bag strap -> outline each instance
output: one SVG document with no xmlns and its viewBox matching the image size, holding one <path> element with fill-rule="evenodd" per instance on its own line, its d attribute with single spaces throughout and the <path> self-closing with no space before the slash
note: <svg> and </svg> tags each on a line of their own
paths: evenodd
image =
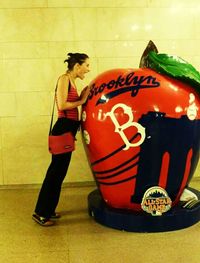
<svg viewBox="0 0 200 263">
<path fill-rule="evenodd" d="M 54 99 L 52 113 L 51 120 L 50 124 L 49 135 L 51 135 L 53 122 L 54 112 L 55 107 L 56 97 L 57 86 L 56 84 L 55 94 L 54 95 Z"/>
<path fill-rule="evenodd" d="M 56 84 L 55 94 L 54 95 L 54 99 L 52 113 L 51 120 L 50 124 L 49 135 L 51 135 L 53 122 L 54 112 L 55 107 L 56 97 L 57 86 Z M 69 85 L 68 90 L 70 90 L 71 84 L 69 80 Z M 64 110 L 64 112 L 66 118 L 66 114 Z"/>
</svg>

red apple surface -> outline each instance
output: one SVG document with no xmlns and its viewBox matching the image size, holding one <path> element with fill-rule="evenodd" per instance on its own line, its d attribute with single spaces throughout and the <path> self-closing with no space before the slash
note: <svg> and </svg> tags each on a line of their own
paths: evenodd
<svg viewBox="0 0 200 263">
<path fill-rule="evenodd" d="M 141 204 L 145 191 L 152 187 L 157 186 L 165 189 L 172 201 L 172 205 L 176 205 L 179 200 L 181 194 L 191 179 L 193 175 L 199 159 L 200 143 L 200 99 L 199 95 L 190 85 L 168 76 L 162 75 L 151 69 L 146 68 L 142 69 L 133 69 L 115 69 L 107 71 L 97 76 L 89 85 L 91 89 L 87 102 L 82 108 L 82 132 L 87 156 L 95 179 L 98 187 L 104 200 L 110 207 L 124 209 L 141 210 Z"/>
</svg>

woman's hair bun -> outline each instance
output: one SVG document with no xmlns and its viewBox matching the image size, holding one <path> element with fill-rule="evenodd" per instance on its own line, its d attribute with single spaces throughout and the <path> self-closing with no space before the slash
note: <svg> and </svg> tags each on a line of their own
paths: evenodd
<svg viewBox="0 0 200 263">
<path fill-rule="evenodd" d="M 71 57 L 72 55 L 73 57 L 73 53 L 68 53 L 67 55 Z"/>
<path fill-rule="evenodd" d="M 68 62 L 69 64 L 69 62 L 74 56 L 74 54 L 72 53 L 68 53 L 67 56 L 68 58 L 64 60 L 64 63 Z"/>
</svg>

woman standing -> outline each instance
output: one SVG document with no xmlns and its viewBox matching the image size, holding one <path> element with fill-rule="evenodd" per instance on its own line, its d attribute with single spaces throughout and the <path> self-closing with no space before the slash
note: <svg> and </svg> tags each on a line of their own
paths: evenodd
<svg viewBox="0 0 200 263">
<path fill-rule="evenodd" d="M 66 73 L 60 76 L 57 83 L 56 96 L 56 101 L 58 112 L 58 119 L 53 128 L 52 133 L 54 135 L 59 135 L 69 131 L 71 131 L 75 137 L 75 135 L 79 126 L 78 107 L 79 106 L 85 103 L 89 94 L 89 87 L 84 88 L 79 96 L 77 92 L 75 81 L 77 78 L 84 79 L 84 75 L 89 72 L 89 58 L 86 54 L 74 53 L 69 53 L 67 59 L 63 62 L 68 63 L 68 68 Z M 35 212 L 32 216 L 33 220 L 43 226 L 50 226 L 55 223 L 50 219 L 55 219 L 61 216 L 55 212 L 59 199 L 61 190 L 62 183 L 66 175 L 69 165 L 71 158 L 72 151 L 65 153 L 56 155 L 52 154 L 52 160 L 46 174 L 46 176 L 42 185 L 36 205 Z"/>
</svg>

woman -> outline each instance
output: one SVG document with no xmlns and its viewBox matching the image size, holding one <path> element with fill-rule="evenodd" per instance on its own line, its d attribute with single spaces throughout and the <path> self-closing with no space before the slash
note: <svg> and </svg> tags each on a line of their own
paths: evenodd
<svg viewBox="0 0 200 263">
<path fill-rule="evenodd" d="M 80 97 L 78 95 L 75 82 L 76 78 L 84 79 L 84 75 L 89 72 L 89 58 L 86 54 L 74 53 L 69 53 L 68 58 L 64 62 L 68 62 L 68 69 L 66 73 L 60 76 L 57 83 L 56 96 L 56 101 L 58 112 L 58 119 L 53 128 L 52 133 L 54 135 L 58 135 L 68 131 L 70 131 L 75 135 L 78 128 L 77 122 L 79 125 L 78 116 L 78 106 L 79 106 L 85 103 L 89 94 L 89 88 L 87 87 L 82 90 Z M 35 212 L 32 216 L 33 220 L 43 226 L 50 226 L 55 223 L 50 219 L 55 219 L 61 216 L 55 212 L 59 199 L 61 190 L 61 186 L 64 179 L 66 175 L 71 158 L 72 151 L 65 153 L 56 155 L 52 154 L 52 160 L 41 188 L 38 199 L 35 209 Z"/>
</svg>

